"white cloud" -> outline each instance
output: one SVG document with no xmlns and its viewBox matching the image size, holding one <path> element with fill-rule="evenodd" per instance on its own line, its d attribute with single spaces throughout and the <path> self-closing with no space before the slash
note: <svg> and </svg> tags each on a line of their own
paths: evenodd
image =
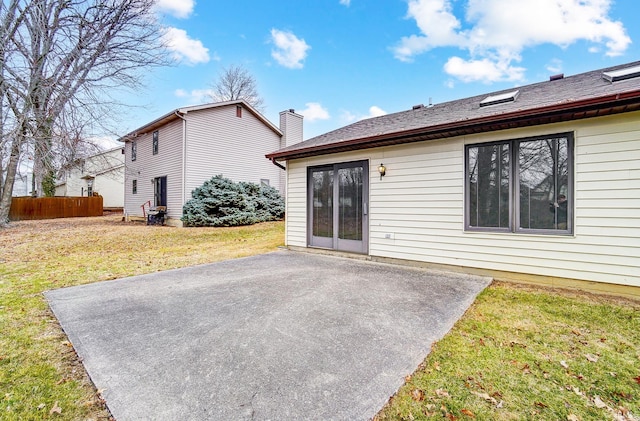
<svg viewBox="0 0 640 421">
<path fill-rule="evenodd" d="M 349 123 L 353 122 L 357 120 L 357 116 L 349 111 L 347 110 L 342 110 L 341 113 L 340 117 L 341 121 L 345 123 Z"/>
<path fill-rule="evenodd" d="M 299 39 L 291 32 L 272 29 L 271 32 L 272 41 L 276 47 L 272 52 L 272 57 L 281 65 L 288 68 L 297 69 L 304 67 L 302 61 L 306 58 L 307 52 L 311 47 L 306 43 L 304 39 Z"/>
<path fill-rule="evenodd" d="M 214 92 L 210 89 L 196 89 L 189 91 L 182 89 L 177 89 L 173 92 L 175 96 L 181 98 L 186 98 L 186 103 L 181 105 L 194 105 L 206 103 L 213 102 L 213 96 Z"/>
<path fill-rule="evenodd" d="M 300 110 L 299 113 L 304 116 L 305 120 L 310 122 L 318 120 L 326 120 L 330 118 L 329 112 L 319 103 L 315 102 L 310 102 L 305 104 L 306 106 L 305 110 Z"/>
<path fill-rule="evenodd" d="M 184 61 L 188 64 L 193 65 L 200 63 L 207 63 L 210 59 L 208 49 L 204 46 L 200 40 L 190 38 L 185 30 L 170 27 L 166 29 L 163 39 L 168 49 L 173 53 L 173 57 L 179 61 Z"/>
<path fill-rule="evenodd" d="M 347 7 L 351 6 L 350 5 L 351 0 L 340 0 L 340 4 L 345 6 Z"/>
<path fill-rule="evenodd" d="M 458 57 L 451 57 L 444 66 L 445 72 L 465 82 L 481 82 L 488 83 L 502 81 L 518 81 L 524 79 L 524 68 L 511 66 L 508 61 L 493 61 L 488 58 L 477 60 L 464 60 Z"/>
<path fill-rule="evenodd" d="M 369 114 L 363 118 L 379 117 L 387 114 L 387 112 L 383 110 L 379 107 L 374 105 L 369 108 Z"/>
<path fill-rule="evenodd" d="M 379 107 L 374 105 L 369 108 L 368 114 L 364 115 L 357 115 L 347 110 L 342 110 L 340 118 L 344 123 L 350 123 L 356 121 L 364 120 L 369 118 L 382 116 L 387 114 L 387 112 Z"/>
<path fill-rule="evenodd" d="M 195 4 L 195 0 L 158 0 L 156 4 L 156 8 L 160 11 L 166 12 L 178 18 L 186 18 L 190 16 L 193 11 Z"/>
<path fill-rule="evenodd" d="M 409 0 L 407 17 L 416 21 L 420 34 L 403 37 L 393 49 L 395 57 L 402 61 L 412 61 L 415 56 L 437 47 L 456 47 L 469 52 L 469 59 L 451 57 L 445 66 L 446 72 L 465 81 L 483 80 L 487 82 L 523 80 L 525 70 L 512 64 L 521 60 L 521 53 L 526 48 L 549 43 L 564 48 L 580 40 L 591 43 L 589 51 L 599 48 L 606 48 L 606 56 L 622 55 L 631 42 L 622 23 L 610 19 L 608 15 L 612 0 L 521 0 L 515 1 L 493 0 L 466 0 L 464 22 L 453 14 L 452 0 Z"/>
<path fill-rule="evenodd" d="M 560 73 L 562 72 L 563 64 L 562 60 L 553 58 L 546 66 L 546 70 L 550 72 L 555 74 Z"/>
</svg>

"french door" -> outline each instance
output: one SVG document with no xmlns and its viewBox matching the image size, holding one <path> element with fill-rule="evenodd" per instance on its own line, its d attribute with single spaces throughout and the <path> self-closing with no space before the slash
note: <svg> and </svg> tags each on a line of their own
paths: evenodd
<svg viewBox="0 0 640 421">
<path fill-rule="evenodd" d="M 308 221 L 308 242 L 310 246 L 360 253 L 368 253 L 368 161 L 359 161 L 308 168 L 308 175 L 309 214 Z"/>
</svg>

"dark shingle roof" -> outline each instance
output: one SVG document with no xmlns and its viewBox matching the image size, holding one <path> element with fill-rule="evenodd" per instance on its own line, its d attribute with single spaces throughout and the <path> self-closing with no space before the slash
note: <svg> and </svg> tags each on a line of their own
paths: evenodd
<svg viewBox="0 0 640 421">
<path fill-rule="evenodd" d="M 603 72 L 638 66 L 640 61 L 567 77 L 504 90 L 430 106 L 395 113 L 360 121 L 269 154 L 267 158 L 281 160 L 372 147 L 449 137 L 461 134 L 475 133 L 592 117 L 640 109 L 640 77 L 613 82 L 603 79 Z M 516 101 L 481 107 L 480 103 L 488 97 L 517 91 Z"/>
</svg>

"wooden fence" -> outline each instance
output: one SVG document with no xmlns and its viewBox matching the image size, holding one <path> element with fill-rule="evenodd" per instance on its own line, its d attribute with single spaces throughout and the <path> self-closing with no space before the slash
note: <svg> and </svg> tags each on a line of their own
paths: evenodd
<svg viewBox="0 0 640 421">
<path fill-rule="evenodd" d="M 99 216 L 103 215 L 103 200 L 102 196 L 95 196 L 91 197 L 46 197 L 42 198 L 20 197 L 13 197 L 8 220 L 12 221 L 76 217 Z"/>
</svg>

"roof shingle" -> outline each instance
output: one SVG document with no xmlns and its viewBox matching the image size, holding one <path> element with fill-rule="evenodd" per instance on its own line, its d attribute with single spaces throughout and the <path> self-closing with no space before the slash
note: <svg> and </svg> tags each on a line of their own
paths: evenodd
<svg viewBox="0 0 640 421">
<path fill-rule="evenodd" d="M 640 77 L 611 82 L 603 78 L 603 73 L 640 65 L 640 61 L 528 85 L 410 110 L 362 120 L 267 155 L 271 159 L 281 160 L 370 147 L 447 137 L 464 133 L 472 133 L 597 116 L 640 109 Z M 480 103 L 488 97 L 512 93 L 518 91 L 515 101 L 480 107 Z"/>
</svg>

